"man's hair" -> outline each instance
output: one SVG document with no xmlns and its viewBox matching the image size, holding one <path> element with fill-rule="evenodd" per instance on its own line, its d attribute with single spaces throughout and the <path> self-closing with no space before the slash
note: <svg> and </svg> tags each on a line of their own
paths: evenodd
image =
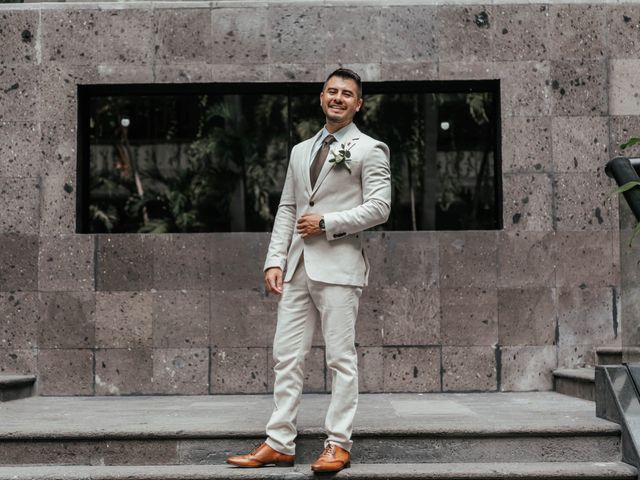
<svg viewBox="0 0 640 480">
<path fill-rule="evenodd" d="M 323 85 L 323 92 L 326 87 L 328 80 L 335 76 L 345 79 L 349 79 L 354 80 L 357 85 L 357 94 L 358 98 L 362 98 L 362 84 L 360 76 L 357 73 L 350 69 L 344 68 L 339 68 L 329 74 Z"/>
</svg>

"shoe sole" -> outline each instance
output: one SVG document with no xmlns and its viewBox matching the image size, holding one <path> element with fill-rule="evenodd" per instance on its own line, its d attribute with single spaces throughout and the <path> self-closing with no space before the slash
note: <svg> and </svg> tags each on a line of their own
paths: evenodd
<svg viewBox="0 0 640 480">
<path fill-rule="evenodd" d="M 266 464 L 250 465 L 243 465 L 230 462 L 227 461 L 226 463 L 235 466 L 242 468 L 260 468 L 265 467 L 272 466 L 280 468 L 287 467 L 292 467 L 294 466 L 294 462 L 279 462 Z"/>
<path fill-rule="evenodd" d="M 312 466 L 312 471 L 316 473 L 335 473 L 343 469 L 350 468 L 350 461 L 348 461 L 340 468 L 331 470 L 315 469 Z"/>
</svg>

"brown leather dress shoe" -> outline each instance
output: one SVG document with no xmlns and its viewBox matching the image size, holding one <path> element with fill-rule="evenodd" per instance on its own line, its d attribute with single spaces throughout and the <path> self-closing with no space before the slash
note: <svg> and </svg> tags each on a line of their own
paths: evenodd
<svg viewBox="0 0 640 480">
<path fill-rule="evenodd" d="M 311 469 L 315 472 L 336 472 L 350 467 L 350 453 L 346 450 L 334 444 L 330 443 L 323 451 L 316 461 L 311 465 Z"/>
<path fill-rule="evenodd" d="M 250 467 L 255 468 L 270 465 L 274 465 L 277 467 L 291 467 L 294 465 L 295 457 L 294 455 L 287 455 L 279 452 L 273 449 L 265 442 L 264 442 L 248 454 L 242 455 L 235 455 L 226 459 L 226 463 L 227 463 L 241 467 Z"/>
</svg>

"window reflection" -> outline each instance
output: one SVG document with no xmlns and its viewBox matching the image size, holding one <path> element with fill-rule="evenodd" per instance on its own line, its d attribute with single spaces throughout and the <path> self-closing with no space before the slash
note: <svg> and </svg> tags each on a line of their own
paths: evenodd
<svg viewBox="0 0 640 480">
<path fill-rule="evenodd" d="M 324 124 L 316 93 L 301 93 L 284 91 L 280 93 L 145 95 L 96 95 L 89 98 L 88 128 L 89 136 L 89 161 L 87 231 L 92 232 L 191 232 L 270 231 L 279 200 L 290 150 L 294 144 L 315 134 Z M 364 107 L 355 122 L 361 130 L 383 140 L 390 146 L 393 183 L 393 206 L 389 221 L 377 229 L 391 230 L 499 229 L 496 147 L 495 96 L 492 92 L 451 93 L 399 92 L 366 94 Z"/>
</svg>

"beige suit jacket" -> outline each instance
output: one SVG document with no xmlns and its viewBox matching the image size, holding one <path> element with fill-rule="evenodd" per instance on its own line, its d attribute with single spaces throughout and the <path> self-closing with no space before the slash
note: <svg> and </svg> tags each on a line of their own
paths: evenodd
<svg viewBox="0 0 640 480">
<path fill-rule="evenodd" d="M 352 122 L 347 128 L 342 142 L 334 142 L 313 189 L 310 180 L 310 162 L 311 148 L 322 131 L 293 147 L 291 154 L 284 186 L 275 220 L 264 268 L 279 267 L 285 272 L 284 281 L 290 280 L 302 254 L 307 275 L 313 280 L 332 284 L 362 286 L 368 284 L 369 264 L 362 243 L 360 232 L 387 221 L 390 211 L 391 199 L 390 152 L 386 144 L 362 133 Z M 327 233 L 302 239 L 295 227 L 297 221 L 303 213 L 314 213 L 323 215 Z M 351 174 L 345 166 L 329 162 L 336 152 L 349 142 L 353 143 L 350 162 Z"/>
</svg>

